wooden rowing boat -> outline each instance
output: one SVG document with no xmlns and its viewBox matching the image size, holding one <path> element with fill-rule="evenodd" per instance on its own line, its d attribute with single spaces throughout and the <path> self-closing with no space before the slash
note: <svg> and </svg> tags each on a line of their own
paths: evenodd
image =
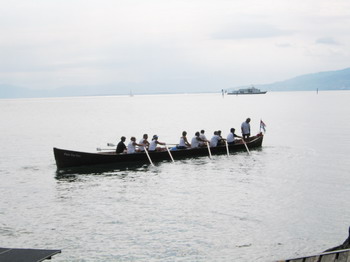
<svg viewBox="0 0 350 262">
<path fill-rule="evenodd" d="M 53 148 L 56 164 L 58 169 L 63 169 L 77 167 L 112 164 L 116 166 L 124 166 L 122 167 L 131 166 L 137 164 L 149 164 L 149 159 L 145 153 L 121 154 L 116 154 L 115 151 L 107 152 L 99 152 L 95 153 L 81 152 L 56 148 Z M 189 149 L 180 149 L 171 148 L 171 154 L 175 160 L 178 159 L 193 158 L 203 156 L 208 156 L 208 148 L 204 147 Z M 169 153 L 166 151 L 155 151 L 153 152 L 149 151 L 149 155 L 153 162 L 167 161 L 171 160 Z M 246 146 L 250 149 L 254 148 L 261 147 L 263 139 L 263 134 L 261 133 L 252 137 L 246 142 Z M 228 145 L 229 152 L 232 152 L 246 150 L 244 143 L 238 141 L 233 145 Z M 225 145 L 210 148 L 211 154 L 227 154 L 227 149 Z"/>
</svg>

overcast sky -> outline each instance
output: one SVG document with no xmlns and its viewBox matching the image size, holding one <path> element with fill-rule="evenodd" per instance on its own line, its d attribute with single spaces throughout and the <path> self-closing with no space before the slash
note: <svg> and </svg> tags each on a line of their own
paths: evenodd
<svg viewBox="0 0 350 262">
<path fill-rule="evenodd" d="M 303 74 L 342 69 L 350 66 L 350 0 L 132 0 L 0 0 L 0 84 L 9 84 L 38 89 L 51 89 L 63 86 L 106 85 L 122 85 L 126 83 L 138 84 L 146 89 L 151 85 L 169 92 L 179 86 L 198 91 L 219 90 L 242 85 L 270 83 Z"/>
</svg>

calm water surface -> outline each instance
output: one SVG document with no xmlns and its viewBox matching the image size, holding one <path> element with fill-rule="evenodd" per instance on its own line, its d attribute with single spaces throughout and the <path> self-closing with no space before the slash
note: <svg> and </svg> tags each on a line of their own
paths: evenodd
<svg viewBox="0 0 350 262">
<path fill-rule="evenodd" d="M 53 257 L 53 261 L 269 261 L 316 253 L 341 243 L 346 239 L 350 218 L 348 207 L 349 186 L 350 124 L 350 92 L 302 92 L 268 93 L 264 95 L 222 97 L 218 94 L 136 96 L 132 97 L 91 97 L 0 100 L 0 151 L 0 242 L 3 247 L 62 249 L 62 253 Z M 216 156 L 211 160 L 206 157 L 175 162 L 163 162 L 151 167 L 146 165 L 136 169 L 95 171 L 83 174 L 61 175 L 57 173 L 52 151 L 54 147 L 95 152 L 97 147 L 106 148 L 106 142 L 117 143 L 120 136 L 136 136 L 139 140 L 143 133 L 157 134 L 160 141 L 177 144 L 182 131 L 186 130 L 190 139 L 199 129 L 205 129 L 208 137 L 218 128 L 226 135 L 231 127 L 238 129 L 246 117 L 251 117 L 253 134 L 258 132 L 260 118 L 267 124 L 267 131 L 262 149 L 250 153 L 240 152 L 230 156 Z"/>
</svg>

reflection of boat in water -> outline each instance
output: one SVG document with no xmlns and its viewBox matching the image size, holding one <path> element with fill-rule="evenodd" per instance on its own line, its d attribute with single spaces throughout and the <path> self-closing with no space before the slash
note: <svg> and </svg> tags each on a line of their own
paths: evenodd
<svg viewBox="0 0 350 262">
<path fill-rule="evenodd" d="M 227 93 L 229 95 L 241 95 L 258 94 L 265 94 L 268 92 L 266 91 L 261 91 L 261 90 L 256 88 L 253 86 L 249 88 L 246 88 L 232 91 Z"/>
<path fill-rule="evenodd" d="M 80 152 L 55 148 L 54 147 L 54 152 L 57 168 L 61 169 L 77 167 L 83 167 L 101 165 L 112 165 L 123 168 L 133 166 L 140 164 L 148 164 L 149 160 L 145 153 L 123 154 L 116 154 L 115 151 L 94 153 Z M 249 148 L 257 148 L 262 146 L 263 136 L 261 133 L 256 136 L 252 136 L 246 143 L 246 145 L 239 140 L 233 145 L 228 145 L 227 149 L 225 145 L 210 148 L 211 154 L 226 154 L 228 150 L 234 152 L 246 149 L 245 145 Z M 183 149 L 178 149 L 174 148 L 171 150 L 171 154 L 174 159 L 183 159 L 204 156 L 208 156 L 208 148 L 202 147 L 203 148 Z M 149 152 L 149 155 L 153 162 L 165 161 L 169 161 L 170 157 L 167 151 L 158 151 L 154 152 Z"/>
</svg>

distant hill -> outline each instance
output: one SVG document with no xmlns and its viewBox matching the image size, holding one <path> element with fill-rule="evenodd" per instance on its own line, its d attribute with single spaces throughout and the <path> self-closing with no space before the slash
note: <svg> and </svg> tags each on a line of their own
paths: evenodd
<svg viewBox="0 0 350 262">
<path fill-rule="evenodd" d="M 288 80 L 272 83 L 273 84 L 256 85 L 256 87 L 262 90 L 273 91 L 310 91 L 318 89 L 319 90 L 350 90 L 350 67 L 342 70 L 321 72 L 318 73 L 302 75 Z"/>
<path fill-rule="evenodd" d="M 19 87 L 11 85 L 0 85 L 0 98 L 15 98 L 26 97 L 30 97 L 31 94 L 32 96 L 32 90 Z"/>
<path fill-rule="evenodd" d="M 125 88 L 121 88 L 108 86 L 69 86 L 48 90 L 42 90 L 25 88 L 11 85 L 0 85 L 0 98 L 30 98 L 53 97 L 59 97 L 82 96 L 92 96 L 115 95 L 125 95 L 129 94 L 132 89 L 132 85 Z"/>
<path fill-rule="evenodd" d="M 9 85 L 0 84 L 0 98 L 31 98 L 54 97 L 63 97 L 86 96 L 100 96 L 119 95 L 142 94 L 157 94 L 161 93 L 158 88 L 147 83 L 142 84 L 140 83 L 119 83 L 115 85 L 95 86 L 94 85 L 88 86 L 67 86 L 49 90 L 45 89 L 45 90 L 32 89 Z M 172 93 L 179 92 L 185 92 L 186 89 L 178 90 L 177 90 Z M 164 91 L 163 94 L 169 94 L 169 92 Z"/>
<path fill-rule="evenodd" d="M 137 94 L 147 93 L 150 94 L 154 94 L 159 93 L 160 87 L 152 84 L 152 83 L 137 84 L 131 83 L 119 83 L 115 85 L 105 86 L 75 86 L 65 87 L 49 90 L 36 90 L 10 85 L 0 84 L 0 98 L 29 98 L 52 97 L 83 96 L 112 95 L 127 95 L 132 91 Z M 262 90 L 273 91 L 312 91 L 317 89 L 320 90 L 350 90 L 350 67 L 342 70 L 322 72 L 311 74 L 302 75 L 288 80 L 267 84 L 256 85 L 254 86 Z M 191 89 L 186 86 L 182 86 L 177 83 L 169 83 L 170 90 L 174 90 L 173 93 L 187 92 L 191 92 Z"/>
</svg>

